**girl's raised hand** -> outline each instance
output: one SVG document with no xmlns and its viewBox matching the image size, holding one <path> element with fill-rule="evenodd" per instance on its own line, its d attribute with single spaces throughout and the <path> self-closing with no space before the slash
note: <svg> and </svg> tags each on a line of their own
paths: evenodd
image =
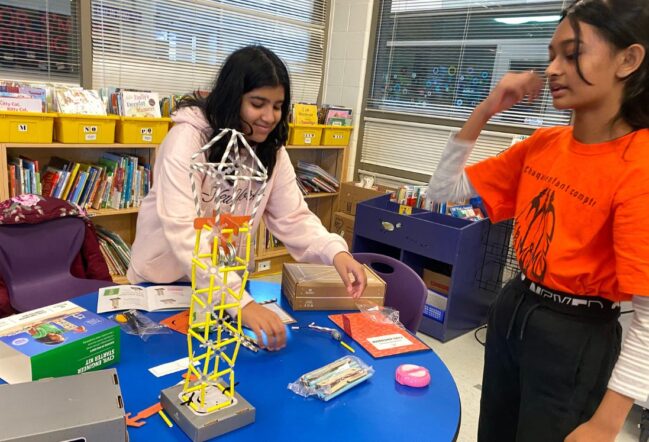
<svg viewBox="0 0 649 442">
<path fill-rule="evenodd" d="M 532 71 L 520 73 L 507 73 L 481 104 L 487 114 L 490 117 L 496 114 L 509 109 L 526 98 L 528 102 L 534 101 L 539 95 L 544 85 L 544 81 L 539 75 Z"/>
</svg>

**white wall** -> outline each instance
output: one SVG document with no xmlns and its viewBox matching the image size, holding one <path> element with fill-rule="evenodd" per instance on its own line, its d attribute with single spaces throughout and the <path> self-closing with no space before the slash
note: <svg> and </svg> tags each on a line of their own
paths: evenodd
<svg viewBox="0 0 649 442">
<path fill-rule="evenodd" d="M 353 121 L 354 129 L 348 152 L 348 170 L 343 172 L 343 181 L 351 180 L 353 176 L 357 147 L 358 131 L 362 101 L 364 92 L 365 74 L 367 63 L 372 11 L 375 0 L 332 0 L 331 4 L 327 54 L 326 54 L 322 101 L 325 104 L 330 104 L 346 106 L 353 109 Z"/>
</svg>

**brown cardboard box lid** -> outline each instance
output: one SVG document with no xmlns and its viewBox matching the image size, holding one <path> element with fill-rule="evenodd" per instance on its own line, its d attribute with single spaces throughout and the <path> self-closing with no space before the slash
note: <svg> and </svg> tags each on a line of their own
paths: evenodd
<svg viewBox="0 0 649 442">
<path fill-rule="evenodd" d="M 342 282 L 339 274 L 333 266 L 316 264 L 294 263 L 284 263 L 284 270 L 287 274 L 296 284 L 313 283 L 319 286 L 341 286 Z M 385 282 L 368 266 L 364 265 L 367 277 L 367 286 L 374 286 L 380 285 L 385 286 Z"/>
</svg>

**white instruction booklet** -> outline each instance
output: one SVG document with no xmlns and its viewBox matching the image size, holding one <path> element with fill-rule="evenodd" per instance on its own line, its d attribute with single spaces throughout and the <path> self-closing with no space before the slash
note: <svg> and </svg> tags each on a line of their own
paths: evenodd
<svg viewBox="0 0 649 442">
<path fill-rule="evenodd" d="M 149 312 L 167 310 L 183 310 L 190 306 L 192 290 L 190 286 L 162 285 L 143 287 L 135 285 L 118 285 L 99 289 L 97 308 L 97 313 L 102 313 L 112 311 L 135 309 Z"/>
</svg>

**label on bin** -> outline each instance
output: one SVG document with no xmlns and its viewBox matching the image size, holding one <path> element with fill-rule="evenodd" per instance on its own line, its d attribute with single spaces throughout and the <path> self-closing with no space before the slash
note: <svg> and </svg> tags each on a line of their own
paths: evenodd
<svg viewBox="0 0 649 442">
<path fill-rule="evenodd" d="M 27 132 L 28 130 L 28 125 L 23 123 L 19 124 L 18 125 L 18 131 L 21 132 Z"/>
<path fill-rule="evenodd" d="M 152 138 L 153 128 L 149 127 L 144 127 L 140 129 L 140 131 L 142 136 L 142 140 L 146 142 L 151 142 Z"/>
<path fill-rule="evenodd" d="M 401 204 L 399 207 L 399 214 L 403 214 L 408 215 L 412 214 L 412 207 L 410 206 L 405 205 Z"/>
<path fill-rule="evenodd" d="M 312 142 L 311 138 L 305 136 L 304 141 L 305 144 L 311 144 L 311 140 Z"/>
<path fill-rule="evenodd" d="M 92 125 L 94 126 L 83 126 L 83 130 L 85 135 L 85 140 L 88 141 L 93 141 L 97 139 L 97 133 L 98 129 L 97 126 Z"/>
</svg>

